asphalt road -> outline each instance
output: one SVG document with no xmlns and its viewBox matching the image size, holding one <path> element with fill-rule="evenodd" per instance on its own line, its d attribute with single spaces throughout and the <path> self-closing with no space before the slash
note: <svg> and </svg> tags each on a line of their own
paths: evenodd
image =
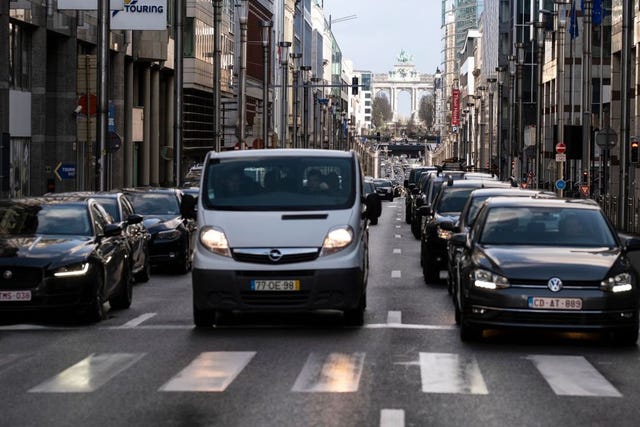
<svg viewBox="0 0 640 427">
<path fill-rule="evenodd" d="M 340 313 L 326 312 L 301 315 L 237 315 L 215 329 L 200 331 L 192 327 L 190 276 L 155 272 L 150 282 L 134 287 L 134 302 L 130 310 L 109 312 L 109 318 L 98 325 L 84 326 L 67 319 L 5 316 L 0 324 L 0 426 L 444 426 L 556 426 L 638 425 L 640 416 L 639 349 L 613 347 L 598 334 L 491 333 L 480 343 L 462 344 L 445 285 L 424 284 L 419 264 L 419 244 L 404 221 L 404 200 L 390 202 L 383 202 L 383 214 L 378 225 L 371 227 L 371 269 L 365 327 L 359 328 L 343 327 Z"/>
</svg>

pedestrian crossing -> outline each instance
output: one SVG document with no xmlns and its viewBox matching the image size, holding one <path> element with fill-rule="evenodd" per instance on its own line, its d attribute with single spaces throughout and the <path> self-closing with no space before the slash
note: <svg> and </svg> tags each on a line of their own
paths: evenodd
<svg viewBox="0 0 640 427">
<path fill-rule="evenodd" d="M 495 366 L 489 366 L 486 374 L 482 368 L 482 364 L 474 355 L 450 353 L 418 352 L 414 363 L 398 362 L 393 365 L 416 365 L 415 373 L 419 379 L 420 388 L 415 387 L 415 391 L 430 394 L 488 395 L 501 392 L 501 387 L 495 386 L 493 390 L 486 385 L 498 383 L 492 375 L 496 374 Z M 621 398 L 624 394 L 612 384 L 621 382 L 619 377 L 609 381 L 585 356 L 532 354 L 534 355 L 509 355 L 518 363 L 527 364 L 521 370 L 534 372 L 545 380 L 550 390 L 558 396 L 597 397 Z M 300 369 L 295 381 L 287 386 L 292 393 L 357 393 L 361 387 L 361 379 L 366 369 L 377 370 L 381 376 L 394 367 L 382 367 L 373 361 L 367 365 L 367 354 L 363 352 L 311 352 L 301 366 L 293 369 Z M 211 351 L 200 353 L 184 366 L 176 366 L 174 375 L 169 372 L 163 384 L 156 391 L 164 393 L 171 392 L 199 392 L 218 393 L 225 392 L 234 381 L 244 375 L 251 376 L 249 371 L 257 352 L 251 351 Z M 53 393 L 81 394 L 95 392 L 123 373 L 134 368 L 144 369 L 146 359 L 153 357 L 153 353 L 93 353 L 80 360 L 70 361 L 70 365 L 27 390 L 30 394 Z M 34 354 L 0 353 L 0 374 L 4 374 L 13 368 L 24 369 L 24 365 Z M 0 375 L 0 388 L 15 387 L 15 384 L 3 383 L 4 375 Z M 278 381 L 284 377 L 278 375 Z"/>
</svg>

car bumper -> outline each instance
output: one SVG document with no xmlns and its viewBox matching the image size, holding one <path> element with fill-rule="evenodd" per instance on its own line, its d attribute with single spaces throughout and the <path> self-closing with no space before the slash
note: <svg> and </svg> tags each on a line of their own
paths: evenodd
<svg viewBox="0 0 640 427">
<path fill-rule="evenodd" d="M 361 268 L 316 270 L 250 271 L 208 270 L 194 268 L 192 272 L 193 301 L 196 308 L 200 309 L 254 311 L 305 311 L 321 309 L 335 309 L 339 310 L 352 309 L 357 306 L 364 291 L 363 286 L 362 272 Z M 255 279 L 265 279 L 300 280 L 300 291 L 251 291 L 251 281 Z"/>
<path fill-rule="evenodd" d="M 176 240 L 161 241 L 154 240 L 150 243 L 149 248 L 150 257 L 152 265 L 157 265 L 169 263 L 183 262 L 186 256 L 187 246 L 185 239 L 178 239 Z"/>
</svg>

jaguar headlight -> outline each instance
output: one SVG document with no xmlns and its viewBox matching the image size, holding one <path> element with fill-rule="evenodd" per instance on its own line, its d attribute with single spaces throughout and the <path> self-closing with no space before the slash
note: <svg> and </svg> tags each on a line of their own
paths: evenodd
<svg viewBox="0 0 640 427">
<path fill-rule="evenodd" d="M 57 268 L 54 272 L 54 277 L 73 277 L 84 276 L 89 270 L 89 262 L 83 262 L 82 263 L 78 263 Z"/>
<path fill-rule="evenodd" d="M 175 230 L 171 230 L 161 231 L 156 234 L 156 240 L 175 240 L 180 238 L 181 234 L 179 230 L 173 229 Z"/>
<path fill-rule="evenodd" d="M 330 255 L 343 249 L 350 245 L 353 240 L 354 233 L 350 226 L 343 226 L 345 227 L 340 227 L 330 230 L 324 240 L 320 256 Z"/>
<path fill-rule="evenodd" d="M 453 234 L 452 231 L 441 229 L 443 228 L 437 227 L 437 234 L 439 238 L 445 240 L 449 240 Z"/>
<path fill-rule="evenodd" d="M 508 288 L 510 285 L 508 280 L 506 277 L 498 275 L 486 270 L 481 269 L 477 269 L 473 271 L 473 283 L 475 287 L 479 288 L 492 290 L 499 289 Z"/>
<path fill-rule="evenodd" d="M 200 230 L 199 237 L 200 243 L 208 250 L 216 254 L 224 256 L 231 257 L 228 241 L 223 231 L 219 229 L 209 226 L 205 226 Z"/>
<path fill-rule="evenodd" d="M 631 274 L 627 273 L 621 273 L 611 277 L 607 278 L 601 282 L 601 288 L 603 291 L 607 291 L 615 293 L 631 291 L 632 289 L 632 279 Z"/>
</svg>

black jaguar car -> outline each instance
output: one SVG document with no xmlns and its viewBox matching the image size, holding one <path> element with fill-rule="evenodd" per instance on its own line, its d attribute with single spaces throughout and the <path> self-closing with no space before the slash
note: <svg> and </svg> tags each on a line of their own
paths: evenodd
<svg viewBox="0 0 640 427">
<path fill-rule="evenodd" d="M 0 201 L 0 311 L 18 311 L 51 309 L 74 310 L 90 323 L 100 321 L 104 315 L 104 303 L 109 301 L 111 307 L 117 309 L 129 308 L 132 301 L 132 279 L 129 249 L 120 224 L 112 222 L 111 217 L 95 199 L 68 199 L 27 198 Z"/>
<path fill-rule="evenodd" d="M 180 189 L 174 188 L 145 187 L 129 188 L 121 190 L 132 202 L 135 212 L 143 216 L 143 223 L 151 235 L 149 246 L 152 264 L 156 266 L 165 265 L 173 266 L 176 271 L 183 273 L 190 271 L 192 255 L 194 245 L 193 236 L 196 226 L 194 219 L 188 215 L 183 215 L 182 203 L 184 198 L 194 200 L 191 195 L 185 195 Z"/>
<path fill-rule="evenodd" d="M 462 340 L 481 338 L 484 329 L 507 328 L 531 328 L 582 331 L 608 331 L 614 341 L 621 344 L 635 344 L 638 337 L 639 292 L 637 275 L 628 258 L 629 251 L 640 250 L 640 239 L 630 238 L 623 243 L 595 201 L 574 199 L 496 197 L 487 200 L 483 205 L 470 232 L 455 234 L 450 242 L 463 248 L 459 260 L 454 304 Z"/>
</svg>

